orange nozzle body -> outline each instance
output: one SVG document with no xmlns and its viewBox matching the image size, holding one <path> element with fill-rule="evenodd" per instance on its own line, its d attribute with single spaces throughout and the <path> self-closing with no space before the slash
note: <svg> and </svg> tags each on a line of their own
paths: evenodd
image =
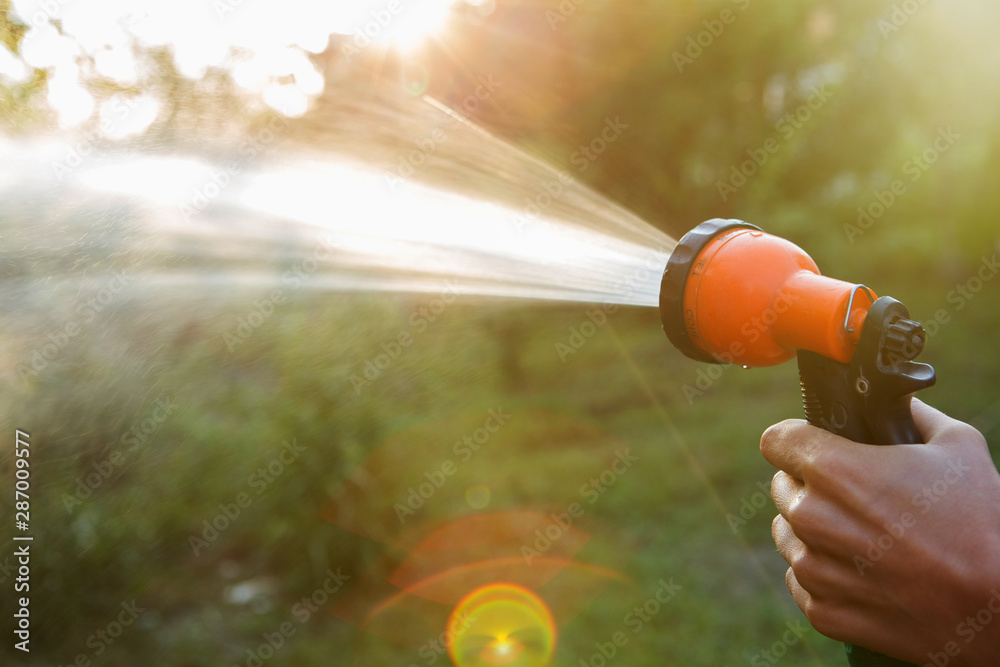
<svg viewBox="0 0 1000 667">
<path fill-rule="evenodd" d="M 660 291 L 661 319 L 672 342 L 688 356 L 706 361 L 757 367 L 775 365 L 794 357 L 797 350 L 806 349 L 846 364 L 853 357 L 867 311 L 875 297 L 868 288 L 822 276 L 813 260 L 795 244 L 736 220 L 710 220 L 683 238 L 667 265 Z"/>
</svg>

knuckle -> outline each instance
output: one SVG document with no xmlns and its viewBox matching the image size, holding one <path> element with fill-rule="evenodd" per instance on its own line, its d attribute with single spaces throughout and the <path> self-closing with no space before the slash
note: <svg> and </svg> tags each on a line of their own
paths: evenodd
<svg viewBox="0 0 1000 667">
<path fill-rule="evenodd" d="M 817 624 L 822 624 L 825 620 L 825 613 L 823 609 L 823 605 L 819 604 L 814 597 L 810 596 L 801 607 L 802 610 L 807 619 L 813 627 L 818 629 Z"/>
<path fill-rule="evenodd" d="M 790 503 L 786 510 L 785 515 L 788 522 L 798 531 L 808 527 L 812 521 L 812 516 L 811 503 L 808 497 L 804 497 L 800 496 Z"/>
<path fill-rule="evenodd" d="M 778 470 L 772 477 L 770 487 L 770 493 L 773 499 L 775 495 L 777 490 L 783 482 L 786 474 L 782 471 Z"/>
<path fill-rule="evenodd" d="M 813 628 L 823 635 L 830 637 L 835 637 L 839 635 L 839 626 L 836 621 L 833 611 L 829 604 L 818 602 L 815 597 L 811 596 L 802 607 L 802 611 Z"/>
<path fill-rule="evenodd" d="M 826 489 L 829 484 L 838 485 L 840 480 L 851 477 L 856 465 L 849 461 L 845 461 L 845 456 L 840 450 L 823 447 L 813 447 L 804 459 L 804 475 L 814 484 Z"/>
<path fill-rule="evenodd" d="M 796 420 L 788 419 L 775 424 L 766 429 L 761 437 L 760 446 L 762 450 L 768 449 L 773 450 L 778 448 L 789 438 L 789 431 L 793 429 L 797 423 Z"/>
<path fill-rule="evenodd" d="M 769 491 L 771 498 L 777 503 L 783 500 L 790 501 L 792 497 L 789 492 L 791 488 L 791 478 L 785 473 L 780 471 L 772 477 Z"/>
<path fill-rule="evenodd" d="M 772 536 L 775 542 L 778 543 L 784 530 L 783 521 L 783 517 L 779 514 L 772 519 L 771 530 Z"/>
<path fill-rule="evenodd" d="M 802 549 L 793 554 L 789 563 L 797 578 L 802 584 L 801 575 L 806 574 L 807 570 L 807 564 L 809 556 L 806 550 Z"/>
<path fill-rule="evenodd" d="M 785 517 L 797 537 L 807 546 L 814 547 L 824 542 L 829 533 L 830 527 L 825 515 L 824 504 L 815 498 L 807 496 L 802 496 L 785 511 Z"/>
<path fill-rule="evenodd" d="M 823 597 L 829 582 L 828 574 L 820 560 L 806 547 L 799 550 L 791 556 L 788 562 L 800 585 L 811 596 Z"/>
<path fill-rule="evenodd" d="M 988 451 L 988 445 L 986 440 L 980 431 L 971 425 L 963 422 L 958 422 L 953 427 L 954 431 L 952 437 L 954 440 L 969 444 Z"/>
<path fill-rule="evenodd" d="M 811 554 L 807 548 L 803 548 L 796 553 L 792 555 L 789 563 L 797 579 L 804 589 L 811 593 L 815 593 L 816 587 L 822 578 L 820 569 L 817 563 L 817 559 Z"/>
<path fill-rule="evenodd" d="M 986 441 L 981 432 L 970 424 L 951 418 L 947 418 L 947 422 L 943 425 L 934 433 L 929 441 L 930 444 L 964 444 L 977 446 L 987 448 Z"/>
</svg>

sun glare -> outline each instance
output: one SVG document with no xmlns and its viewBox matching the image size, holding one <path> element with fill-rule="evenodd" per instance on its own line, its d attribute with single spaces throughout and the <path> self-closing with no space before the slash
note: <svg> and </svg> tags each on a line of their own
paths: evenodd
<svg viewBox="0 0 1000 667">
<path fill-rule="evenodd" d="M 340 27 L 334 31 L 353 37 L 357 46 L 371 43 L 394 48 L 402 52 L 411 52 L 439 33 L 446 24 L 455 0 L 364 0 L 341 8 Z"/>
<path fill-rule="evenodd" d="M 0 45 L 0 83 L 17 83 L 28 79 L 29 67 L 48 71 L 47 100 L 61 127 L 68 130 L 91 119 L 102 106 L 89 89 L 92 80 L 128 87 L 141 86 L 151 74 L 135 49 L 167 49 L 180 76 L 197 81 L 211 70 L 227 70 L 238 87 L 247 93 L 259 95 L 264 103 L 287 116 L 302 116 L 324 89 L 324 76 L 309 57 L 327 50 L 331 34 L 346 36 L 361 49 L 371 45 L 387 46 L 406 52 L 417 48 L 442 29 L 456 0 L 359 0 L 331 2 L 324 0 L 221 0 L 211 3 L 200 0 L 137 0 L 133 1 L 81 0 L 71 3 L 42 3 L 37 0 L 12 0 L 12 19 L 27 28 L 16 53 Z M 132 130 L 116 129 L 105 136 L 127 136 Z"/>
</svg>

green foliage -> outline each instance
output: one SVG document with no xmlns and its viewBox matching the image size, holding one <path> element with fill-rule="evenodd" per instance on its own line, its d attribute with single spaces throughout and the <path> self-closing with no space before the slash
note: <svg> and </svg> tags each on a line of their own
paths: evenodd
<svg viewBox="0 0 1000 667">
<path fill-rule="evenodd" d="M 703 368 L 678 356 L 664 339 L 655 313 L 626 308 L 564 363 L 553 347 L 584 320 L 586 306 L 462 300 L 373 378 L 364 369 L 407 325 L 421 297 L 312 293 L 296 295 L 243 341 L 227 341 L 259 295 L 242 291 L 179 295 L 178 290 L 129 301 L 75 340 L 36 378 L 6 377 L 0 412 L 31 429 L 33 458 L 33 651 L 27 664 L 69 664 L 80 652 L 95 657 L 87 638 L 113 620 L 118 605 L 136 598 L 147 611 L 94 665 L 246 665 L 248 652 L 289 618 L 297 602 L 320 587 L 328 569 L 342 568 L 358 587 L 384 576 L 407 557 L 395 542 L 393 503 L 495 406 L 517 415 L 482 457 L 460 471 L 438 505 L 413 518 L 416 531 L 474 514 L 460 491 L 476 482 L 491 485 L 493 508 L 559 511 L 607 462 L 606 451 L 627 447 L 642 460 L 579 521 L 592 538 L 580 555 L 622 574 L 561 624 L 556 664 L 575 665 L 625 624 L 626 615 L 670 577 L 684 588 L 622 651 L 620 665 L 751 665 L 800 615 L 783 588 L 784 565 L 770 541 L 771 505 L 753 505 L 774 472 L 759 456 L 757 435 L 772 422 L 799 414 L 795 369 L 730 369 L 692 395 Z M 433 79 L 429 93 L 449 101 L 462 98 L 462 76 L 495 72 L 506 86 L 478 112 L 477 120 L 627 205 L 673 236 L 710 217 L 741 217 L 801 244 L 825 272 L 901 298 L 924 322 L 944 313 L 924 352 L 940 376 L 926 399 L 978 427 L 995 443 L 1000 436 L 997 278 L 968 299 L 955 294 L 997 249 L 1000 157 L 998 54 L 990 35 L 997 9 L 987 3 L 927 6 L 905 24 L 883 35 L 879 23 L 893 11 L 890 0 L 792 3 L 588 0 L 551 30 L 545 15 L 560 3 L 501 6 L 494 21 L 465 31 L 459 71 Z M 61 292 L 40 306 L 25 281 L 71 270 L 83 255 L 110 267 L 128 261 L 107 239 L 134 233 L 122 223 L 135 213 L 123 208 L 83 238 L 73 234 L 58 203 L 41 191 L 4 207 L 4 220 L 44 219 L 67 253 L 46 254 L 27 228 L 4 225 L 0 276 L 11 286 L 5 312 L 16 313 L 0 361 L 25 358 L 44 334 L 67 321 Z M 266 665 L 424 664 L 425 657 L 331 617 L 330 607 L 308 619 Z M 153 85 L 173 106 L 149 139 L 194 143 L 227 131 L 230 116 L 251 124 L 220 74 L 211 89 L 178 78 L 164 52 L 156 52 Z M 402 452 L 378 471 L 391 493 L 372 492 L 355 512 L 382 521 L 352 532 L 323 514 L 360 468 L 384 451 Z M 40 72 L 28 83 L 0 90 L 4 129 L 21 132 L 48 122 L 42 109 L 46 75 Z M 787 664 L 843 665 L 842 647 L 810 631 L 788 652 Z M 619 115 L 630 129 L 582 174 L 569 156 Z M 962 136 L 913 181 L 905 166 L 949 126 Z M 718 186 L 771 139 L 779 147 L 723 200 Z M 849 229 L 897 178 L 907 189 L 859 235 Z M 690 63 L 676 58 L 726 9 L 736 17 Z M 322 109 L 351 107 L 331 73 L 328 105 L 301 122 L 306 138 L 326 122 Z M 154 413 L 160 399 L 177 405 L 133 450 L 127 438 Z M 304 449 L 261 489 L 262 475 L 292 440 Z M 207 526 L 244 494 L 250 501 L 213 539 Z M 15 50 L 22 29 L 2 18 L 0 41 Z M 787 134 L 781 120 L 804 107 L 809 118 Z M 324 136 L 347 142 L 356 126 L 346 121 Z M 489 155 L 468 171 L 489 175 Z M 13 600 L 4 595 L 0 615 L 11 618 Z"/>
</svg>

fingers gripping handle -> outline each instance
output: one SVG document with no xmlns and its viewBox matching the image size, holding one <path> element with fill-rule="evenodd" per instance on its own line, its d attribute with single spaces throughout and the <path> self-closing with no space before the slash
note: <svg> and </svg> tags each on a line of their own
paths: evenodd
<svg viewBox="0 0 1000 667">
<path fill-rule="evenodd" d="M 894 299 L 883 297 L 874 302 L 868 314 L 857 350 L 851 363 L 841 363 L 809 351 L 799 350 L 798 360 L 805 414 L 809 423 L 856 442 L 881 445 L 919 443 L 921 439 L 910 409 L 912 393 L 935 383 L 934 370 L 931 366 L 912 361 L 923 348 L 924 332 L 920 325 L 909 320 L 906 308 Z M 848 663 L 853 667 L 915 667 L 909 663 L 876 653 L 864 648 L 847 644 Z"/>
<path fill-rule="evenodd" d="M 910 394 L 891 398 L 888 409 L 874 409 L 873 418 L 893 421 L 891 425 L 871 426 L 867 419 L 869 412 L 857 389 L 857 376 L 852 371 L 853 364 L 843 364 L 807 351 L 798 351 L 798 361 L 805 413 L 808 423 L 854 441 L 872 444 L 902 444 L 919 442 L 920 437 L 909 410 Z M 911 664 L 850 644 L 845 644 L 850 667 L 916 667 Z M 883 436 L 878 443 L 874 435 L 877 431 Z M 893 435 L 890 440 L 883 439 L 886 433 Z"/>
</svg>

